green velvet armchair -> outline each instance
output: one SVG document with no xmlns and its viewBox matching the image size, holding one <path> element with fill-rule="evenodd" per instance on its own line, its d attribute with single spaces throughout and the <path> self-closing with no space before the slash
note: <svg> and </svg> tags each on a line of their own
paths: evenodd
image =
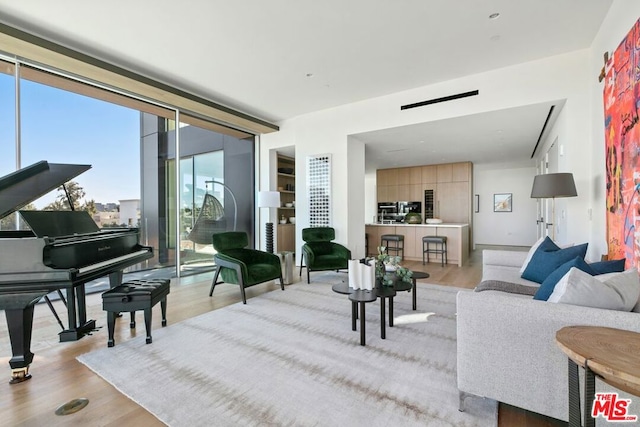
<svg viewBox="0 0 640 427">
<path fill-rule="evenodd" d="M 335 232 L 334 228 L 328 227 L 311 227 L 302 230 L 302 239 L 306 242 L 302 247 L 302 255 L 300 263 L 300 276 L 302 275 L 303 259 L 305 262 L 307 273 L 307 283 L 310 283 L 310 271 L 335 270 L 348 269 L 348 262 L 351 258 L 351 251 L 339 243 L 332 242 L 335 238 Z"/>
<path fill-rule="evenodd" d="M 248 237 L 246 232 L 233 231 L 212 234 L 213 246 L 217 252 L 214 256 L 216 269 L 209 296 L 211 297 L 217 283 L 231 283 L 239 285 L 243 302 L 246 305 L 245 288 L 279 278 L 282 291 L 284 287 L 280 260 L 278 256 L 267 252 L 248 248 Z M 218 282 L 219 275 L 223 280 Z"/>
</svg>

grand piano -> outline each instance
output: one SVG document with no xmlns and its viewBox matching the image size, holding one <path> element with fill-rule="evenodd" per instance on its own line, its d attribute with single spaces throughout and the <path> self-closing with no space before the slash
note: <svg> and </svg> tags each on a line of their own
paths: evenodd
<svg viewBox="0 0 640 427">
<path fill-rule="evenodd" d="M 0 219 L 18 211 L 22 221 L 29 225 L 30 230 L 0 230 L 0 309 L 5 311 L 12 349 L 12 357 L 9 361 L 12 372 L 10 384 L 18 383 L 30 379 L 29 368 L 34 356 L 30 349 L 35 304 L 44 297 L 49 303 L 48 294 L 57 291 L 67 306 L 67 326 L 58 320 L 63 329 L 59 334 L 60 342 L 76 340 L 95 329 L 95 320 L 87 320 L 84 284 L 99 277 L 108 276 L 111 288 L 122 283 L 123 269 L 153 257 L 152 248 L 140 245 L 138 228 L 100 229 L 86 211 L 20 211 L 19 209 L 91 168 L 90 165 L 57 164 L 41 161 L 0 178 Z"/>
</svg>

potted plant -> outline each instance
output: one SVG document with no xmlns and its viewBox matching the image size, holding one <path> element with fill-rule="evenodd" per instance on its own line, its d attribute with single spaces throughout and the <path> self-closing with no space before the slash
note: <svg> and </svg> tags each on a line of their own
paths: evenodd
<svg viewBox="0 0 640 427">
<path fill-rule="evenodd" d="M 416 212 L 410 212 L 405 215 L 404 222 L 410 224 L 420 224 L 422 223 L 422 219 L 420 214 Z"/>
<path fill-rule="evenodd" d="M 413 271 L 399 265 L 400 260 L 400 256 L 390 256 L 386 251 L 386 247 L 382 246 L 378 246 L 378 254 L 376 258 L 374 258 L 375 264 L 375 270 L 376 286 L 392 286 L 396 280 L 401 280 L 405 282 L 412 282 Z"/>
</svg>

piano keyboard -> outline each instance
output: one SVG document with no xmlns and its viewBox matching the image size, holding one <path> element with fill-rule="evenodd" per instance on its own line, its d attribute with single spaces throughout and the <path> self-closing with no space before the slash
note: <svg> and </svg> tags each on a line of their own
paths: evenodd
<svg viewBox="0 0 640 427">
<path fill-rule="evenodd" d="M 121 256 L 108 259 L 110 260 L 100 262 L 84 267 L 78 269 L 78 274 L 81 275 L 86 274 L 104 267 L 124 261 L 145 254 L 149 252 L 148 250 L 138 250 L 140 251 L 133 252 L 126 255 Z"/>
</svg>

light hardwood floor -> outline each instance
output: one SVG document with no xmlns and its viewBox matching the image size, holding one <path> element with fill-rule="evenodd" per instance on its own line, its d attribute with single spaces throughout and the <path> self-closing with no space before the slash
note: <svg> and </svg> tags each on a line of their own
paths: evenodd
<svg viewBox="0 0 640 427">
<path fill-rule="evenodd" d="M 35 354 L 31 369 L 32 379 L 19 384 L 9 385 L 10 370 L 8 363 L 10 352 L 9 339 L 4 315 L 0 315 L 0 370 L 4 369 L 6 379 L 0 382 L 0 418 L 2 425 L 19 426 L 53 426 L 57 425 L 110 426 L 159 426 L 163 425 L 153 416 L 123 395 L 83 365 L 76 361 L 76 356 L 106 346 L 107 341 L 106 316 L 102 310 L 100 294 L 87 295 L 88 317 L 97 320 L 98 331 L 75 342 L 59 343 L 57 335 L 59 327 L 46 305 L 40 303 L 35 310 L 32 350 Z M 168 298 L 168 308 L 167 319 L 170 324 L 241 301 L 237 286 L 221 284 L 217 287 L 213 298 L 208 297 L 211 274 L 172 280 L 171 292 Z M 443 267 L 435 263 L 424 266 L 419 262 L 404 263 L 407 267 L 428 272 L 431 277 L 424 282 L 469 288 L 473 288 L 481 279 L 481 248 L 477 247 L 464 267 L 450 265 Z M 499 427 L 524 427 L 565 426 L 565 423 L 502 404 L 499 411 Z M 75 414 L 64 416 L 56 416 L 55 411 L 60 405 L 78 398 L 86 398 L 90 401 L 89 405 Z M 136 335 L 136 331 L 129 329 L 128 314 L 123 320 L 116 322 L 116 345 Z M 280 288 L 272 283 L 257 286 L 247 289 L 248 302 L 262 293 Z M 153 329 L 160 328 L 159 308 L 154 308 Z M 139 334 L 144 334 L 143 316 L 140 311 L 137 316 Z M 64 308 L 60 302 L 53 302 L 58 311 L 64 313 Z M 298 280 L 298 269 L 293 276 Z"/>
</svg>

